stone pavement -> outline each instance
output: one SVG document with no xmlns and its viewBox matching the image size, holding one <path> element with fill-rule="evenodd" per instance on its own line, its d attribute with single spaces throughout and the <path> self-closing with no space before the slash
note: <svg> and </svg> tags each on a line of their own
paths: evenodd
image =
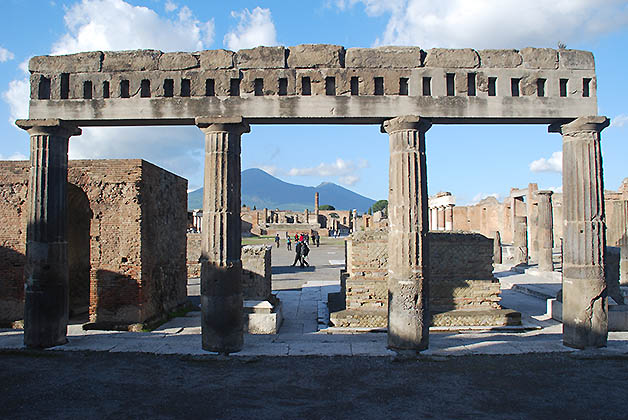
<svg viewBox="0 0 628 420">
<path fill-rule="evenodd" d="M 283 304 L 284 322 L 278 335 L 245 335 L 243 351 L 233 354 L 234 357 L 255 356 L 335 356 L 339 355 L 382 356 L 396 356 L 386 348 L 387 334 L 381 331 L 370 332 L 325 328 L 327 293 L 339 291 L 339 270 L 343 264 L 344 250 L 342 245 L 321 245 L 320 249 L 313 246 L 309 259 L 311 266 L 303 269 L 291 266 L 294 254 L 285 250 L 285 246 L 273 249 L 273 287 Z M 508 270 L 498 265 L 496 273 L 502 284 L 502 305 L 522 312 L 523 328 L 470 329 L 461 331 L 431 329 L 429 349 L 421 353 L 427 356 L 452 356 L 482 354 L 513 354 L 549 352 L 577 352 L 562 345 L 562 325 L 546 316 L 546 300 L 520 291 L 527 288 L 550 292 L 558 285 L 552 279 Z M 201 349 L 200 312 L 190 312 L 184 317 L 176 318 L 151 332 L 140 333 L 101 331 L 83 331 L 79 323 L 68 327 L 68 344 L 50 349 L 54 351 L 85 351 L 134 352 L 163 354 L 213 355 Z M 609 332 L 608 347 L 581 354 L 607 355 L 628 354 L 628 332 Z M 19 330 L 0 330 L 0 349 L 23 349 L 23 332 Z M 188 291 L 192 301 L 198 301 L 198 281 L 191 280 Z"/>
</svg>

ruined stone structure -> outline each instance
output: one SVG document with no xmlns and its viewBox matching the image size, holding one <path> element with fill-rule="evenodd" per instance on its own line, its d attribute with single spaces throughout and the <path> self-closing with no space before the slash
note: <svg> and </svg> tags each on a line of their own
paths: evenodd
<svg viewBox="0 0 628 420">
<path fill-rule="evenodd" d="M 443 230 L 450 231 L 454 230 L 454 213 L 455 199 L 450 192 L 441 192 L 432 197 L 430 197 L 428 201 L 429 213 L 429 230 Z"/>
<path fill-rule="evenodd" d="M 205 133 L 206 143 L 202 287 L 204 349 L 228 353 L 242 347 L 239 173 L 240 135 L 249 131 L 249 125 L 269 123 L 330 123 L 383 125 L 391 144 L 389 215 L 391 235 L 401 242 L 390 242 L 391 272 L 389 346 L 397 350 L 419 350 L 427 347 L 427 262 L 423 239 L 428 227 L 424 135 L 431 123 L 532 123 L 562 125 L 570 123 L 564 147 L 568 151 L 571 138 L 580 138 L 574 127 L 582 127 L 581 133 L 589 133 L 590 121 L 597 121 L 596 80 L 592 53 L 583 51 L 542 49 L 505 50 L 435 49 L 424 51 L 417 47 L 351 48 L 332 45 L 301 45 L 293 47 L 263 47 L 235 52 L 221 50 L 192 53 L 163 53 L 159 51 L 92 52 L 66 56 L 33 57 L 30 62 L 31 80 L 30 120 L 17 122 L 32 136 L 32 179 L 49 178 L 49 183 L 34 186 L 29 200 L 34 211 L 30 216 L 27 251 L 29 281 L 45 292 L 25 304 L 30 315 L 25 334 L 27 345 L 45 347 L 65 341 L 63 311 L 48 311 L 47 302 L 67 295 L 67 289 L 58 281 L 68 269 L 63 250 L 66 239 L 63 229 L 66 212 L 67 143 L 70 136 L 81 134 L 77 127 L 107 125 L 196 125 Z M 601 164 L 594 155 L 564 153 L 578 168 L 589 168 L 592 177 L 601 177 Z M 586 247 L 590 237 L 568 237 L 566 252 Z M 582 212 L 565 219 L 589 224 Z M 564 343 L 578 347 L 583 343 L 567 334 Z M 585 282 L 564 291 L 576 295 Z M 584 324 L 578 335 L 587 336 L 591 329 Z M 602 324 L 596 325 L 598 336 L 606 336 Z M 576 174 L 564 171 L 567 185 Z M 588 278 L 594 274 L 583 268 L 579 275 Z M 55 266 L 53 271 L 42 272 L 43 266 Z M 604 242 L 604 236 L 596 233 L 594 239 Z M 601 341 L 584 341 L 590 345 L 601 345 Z M 583 184 L 580 189 L 592 188 L 592 184 Z M 565 195 L 577 193 L 567 188 Z M 41 250 L 49 250 L 45 259 Z M 576 298 L 576 306 L 585 304 Z"/>
<path fill-rule="evenodd" d="M 64 317 L 89 312 L 89 322 L 99 327 L 119 327 L 142 323 L 162 317 L 186 301 L 185 250 L 186 202 L 187 181 L 142 160 L 82 160 L 69 162 L 67 181 L 67 211 L 68 216 L 66 252 L 69 270 L 58 287 L 68 287 L 68 296 L 65 300 L 60 298 L 58 310 Z M 0 162 L 0 213 L 2 217 L 0 272 L 3 278 L 0 284 L 0 322 L 7 323 L 29 317 L 24 312 L 24 300 L 37 283 L 32 280 L 24 286 L 24 278 L 29 279 L 29 263 L 25 256 L 28 227 L 28 210 L 31 191 L 28 162 Z"/>
<path fill-rule="evenodd" d="M 429 304 L 433 326 L 500 326 L 520 323 L 520 314 L 500 308 L 500 284 L 493 276 L 493 241 L 479 234 L 457 232 L 453 233 L 432 231 L 425 237 L 429 245 Z M 347 242 L 346 255 L 347 267 L 341 278 L 341 294 L 346 308 L 331 314 L 331 321 L 334 325 L 344 327 L 385 327 L 387 322 L 389 262 L 387 241 L 389 237 L 387 229 L 353 233 Z"/>
</svg>

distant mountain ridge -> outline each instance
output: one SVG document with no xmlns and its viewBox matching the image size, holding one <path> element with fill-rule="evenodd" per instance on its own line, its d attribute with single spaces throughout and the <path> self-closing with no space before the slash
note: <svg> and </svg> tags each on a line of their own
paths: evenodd
<svg viewBox="0 0 628 420">
<path fill-rule="evenodd" d="M 325 182 L 316 187 L 309 187 L 285 182 L 257 168 L 251 168 L 242 172 L 241 191 L 241 202 L 251 208 L 254 206 L 258 209 L 266 208 L 297 211 L 314 210 L 314 199 L 315 191 L 319 193 L 319 205 L 328 204 L 333 206 L 338 210 L 347 210 L 356 209 L 360 212 L 366 212 L 375 201 L 333 183 Z M 203 188 L 188 193 L 188 209 L 195 209 L 202 208 L 202 202 Z"/>
</svg>

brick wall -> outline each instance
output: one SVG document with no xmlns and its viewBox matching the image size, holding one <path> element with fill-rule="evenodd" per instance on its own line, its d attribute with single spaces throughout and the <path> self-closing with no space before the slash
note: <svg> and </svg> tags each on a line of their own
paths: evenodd
<svg viewBox="0 0 628 420">
<path fill-rule="evenodd" d="M 68 245 L 71 309 L 78 313 L 83 305 L 88 306 L 90 322 L 127 324 L 143 322 L 172 309 L 185 301 L 185 257 L 186 197 L 187 181 L 141 160 L 81 160 L 69 162 L 68 179 L 68 208 L 69 216 Z M 0 284 L 0 312 L 2 322 L 20 319 L 23 315 L 23 291 L 20 297 L 19 311 L 6 318 L 4 314 L 11 305 L 12 285 L 17 284 L 23 290 L 23 276 L 25 244 L 25 232 L 20 233 L 18 226 L 24 226 L 26 222 L 26 192 L 28 162 L 0 162 L 0 194 L 12 197 L 10 201 L 4 200 L 0 209 L 3 220 L 10 220 L 11 229 L 3 237 L 3 247 L 21 255 L 22 261 Z M 10 265 L 4 259 L 0 261 L 0 272 L 5 272 Z"/>
<path fill-rule="evenodd" d="M 471 308 L 499 308 L 499 284 L 492 274 L 492 240 L 478 234 L 468 233 L 430 232 L 428 236 L 429 245 L 430 303 L 432 311 Z M 386 308 L 388 299 L 387 272 L 387 232 L 382 230 L 353 233 L 347 245 L 347 271 L 349 275 L 342 287 L 345 292 L 346 309 L 364 309 L 369 310 Z"/>
</svg>

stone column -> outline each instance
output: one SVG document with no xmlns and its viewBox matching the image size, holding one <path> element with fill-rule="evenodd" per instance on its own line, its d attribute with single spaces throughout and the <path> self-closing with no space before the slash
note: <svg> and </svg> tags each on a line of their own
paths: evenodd
<svg viewBox="0 0 628 420">
<path fill-rule="evenodd" d="M 266 208 L 263 209 L 264 215 L 264 224 L 268 223 L 268 209 Z"/>
<path fill-rule="evenodd" d="M 559 131 L 563 137 L 563 216 L 564 220 L 563 283 L 563 343 L 567 346 L 581 349 L 605 346 L 607 341 L 608 321 L 608 311 L 606 283 L 604 275 L 605 236 L 603 171 L 600 144 L 600 132 L 610 124 L 607 117 L 580 117 L 572 122 L 561 126 L 550 126 L 550 131 Z"/>
<path fill-rule="evenodd" d="M 429 224 L 429 230 L 434 230 L 434 221 L 433 212 L 433 208 L 428 208 Z"/>
<path fill-rule="evenodd" d="M 440 206 L 439 208 L 438 206 L 438 230 L 444 231 L 446 227 L 445 224 L 446 219 L 445 212 L 445 208 L 444 206 Z"/>
<path fill-rule="evenodd" d="M 308 224 L 309 224 L 309 211 L 306 207 L 305 212 L 305 223 Z"/>
<path fill-rule="evenodd" d="M 352 232 L 355 232 L 357 229 L 357 211 L 358 210 L 354 209 L 352 211 L 352 222 L 351 226 Z"/>
<path fill-rule="evenodd" d="M 247 123 L 240 118 L 201 117 L 196 119 L 196 125 L 205 133 L 205 161 L 201 266 L 202 342 L 202 349 L 226 354 L 239 351 L 243 345 L 243 300 L 241 280 L 241 222 L 240 218 L 241 186 L 241 135 L 250 131 Z"/>
<path fill-rule="evenodd" d="M 318 218 L 319 212 L 319 193 L 317 192 L 315 192 L 315 213 Z"/>
<path fill-rule="evenodd" d="M 513 218 L 514 228 L 514 232 L 513 245 L 515 249 L 515 260 L 516 264 L 528 264 L 527 232 L 527 222 L 526 217 L 517 216 Z"/>
<path fill-rule="evenodd" d="M 538 263 L 538 253 L 539 248 L 538 227 L 539 223 L 538 216 L 538 199 L 537 195 L 538 187 L 537 183 L 529 183 L 528 186 L 526 198 L 526 211 L 528 234 L 528 248 L 529 260 Z"/>
<path fill-rule="evenodd" d="M 552 254 L 553 246 L 553 225 L 552 202 L 552 191 L 543 190 L 537 192 L 538 206 L 538 223 L 536 232 L 538 245 L 538 266 L 540 271 L 553 271 L 553 258 Z"/>
<path fill-rule="evenodd" d="M 388 247 L 389 256 L 388 263 L 388 347 L 394 350 L 415 352 L 428 348 L 430 317 L 428 302 L 428 254 L 427 250 L 428 218 L 428 205 L 426 159 L 425 150 L 425 133 L 431 126 L 431 121 L 415 116 L 404 116 L 385 121 L 382 126 L 382 131 L 389 134 L 390 150 L 389 179 L 389 202 L 388 209 L 390 229 Z"/>
<path fill-rule="evenodd" d="M 67 343 L 67 327 L 69 315 L 69 284 L 67 242 L 67 196 L 68 144 L 70 136 L 81 134 L 81 130 L 74 125 L 58 119 L 48 120 L 19 120 L 15 123 L 30 134 L 30 168 L 28 188 L 29 209 L 28 214 L 26 254 L 26 264 L 24 268 L 25 290 L 24 323 L 24 345 L 33 348 L 46 348 Z"/>
<path fill-rule="evenodd" d="M 450 204 L 446 206 L 445 211 L 445 230 L 448 231 L 452 231 L 453 229 L 453 211 L 454 205 Z"/>
<path fill-rule="evenodd" d="M 494 255 L 493 260 L 494 264 L 502 264 L 502 251 L 501 236 L 499 231 L 496 231 L 494 235 L 494 251 L 493 249 Z"/>
</svg>

